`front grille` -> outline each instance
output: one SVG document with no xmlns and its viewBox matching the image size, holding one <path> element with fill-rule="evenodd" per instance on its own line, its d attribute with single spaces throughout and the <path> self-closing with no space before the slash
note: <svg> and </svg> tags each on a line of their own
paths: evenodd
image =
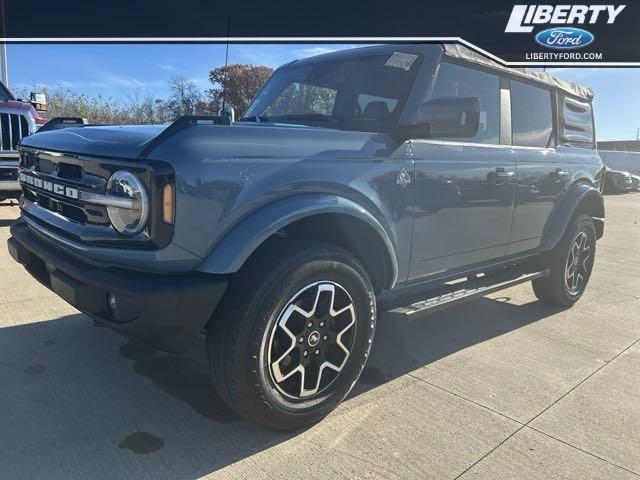
<svg viewBox="0 0 640 480">
<path fill-rule="evenodd" d="M 29 125 L 27 119 L 24 115 L 9 113 L 0 113 L 0 150 L 5 151 L 15 151 L 20 140 L 29 134 Z"/>
<path fill-rule="evenodd" d="M 162 209 L 161 191 L 164 184 L 175 182 L 173 169 L 166 163 L 154 161 L 149 163 L 129 160 L 103 159 L 23 147 L 19 148 L 20 160 L 19 180 L 24 194 L 22 213 L 33 226 L 37 225 L 59 234 L 81 241 L 103 245 L 142 248 L 161 248 L 169 243 L 173 234 L 173 225 L 164 224 L 159 215 Z M 105 204 L 101 203 L 107 195 L 106 188 L 108 180 L 116 170 L 126 170 L 135 174 L 143 183 L 147 189 L 152 214 L 144 231 L 133 237 L 123 237 L 111 225 Z"/>
<path fill-rule="evenodd" d="M 57 199 L 50 195 L 41 193 L 37 193 L 33 190 L 25 188 L 24 193 L 26 199 L 37 204 L 44 209 L 62 216 L 69 220 L 82 224 L 87 224 L 108 226 L 109 222 L 105 207 L 91 207 L 92 215 L 88 215 L 85 209 L 81 206 Z"/>
<path fill-rule="evenodd" d="M 25 198 L 43 208 L 76 223 L 90 225 L 108 227 L 110 224 L 105 206 L 88 204 L 77 198 L 70 198 L 64 194 L 58 194 L 43 187 L 45 182 L 50 182 L 59 185 L 93 193 L 101 193 L 105 191 L 107 179 L 110 175 L 109 171 L 100 167 L 98 163 L 83 161 L 73 157 L 50 153 L 26 151 L 21 153 L 20 164 L 22 171 L 40 180 L 39 184 L 28 184 L 22 183 Z"/>
</svg>

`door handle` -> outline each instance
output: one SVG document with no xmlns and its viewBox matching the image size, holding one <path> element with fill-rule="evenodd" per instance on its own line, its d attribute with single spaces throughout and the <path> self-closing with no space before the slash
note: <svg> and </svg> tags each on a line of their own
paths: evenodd
<svg viewBox="0 0 640 480">
<path fill-rule="evenodd" d="M 503 167 L 498 167 L 493 171 L 488 174 L 489 178 L 493 183 L 497 185 L 501 185 L 508 181 L 509 181 L 515 178 L 515 172 L 507 171 Z"/>
</svg>

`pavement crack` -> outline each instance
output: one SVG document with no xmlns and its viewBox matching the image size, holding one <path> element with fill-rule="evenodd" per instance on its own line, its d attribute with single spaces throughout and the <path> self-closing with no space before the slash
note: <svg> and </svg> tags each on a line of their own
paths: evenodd
<svg viewBox="0 0 640 480">
<path fill-rule="evenodd" d="M 436 384 L 430 382 L 411 373 L 406 374 L 415 379 L 440 390 L 455 396 L 469 403 L 473 404 L 489 411 L 503 417 L 516 423 L 524 427 L 524 423 L 511 417 L 488 406 L 468 398 L 455 392 L 449 390 L 443 387 Z"/>
<path fill-rule="evenodd" d="M 525 428 L 528 428 L 555 440 L 565 445 L 602 461 L 612 466 L 623 470 L 636 476 L 640 477 L 640 474 L 629 469 L 581 448 L 559 439 L 543 431 L 531 426 L 530 424 L 579 387 L 630 349 L 640 342 L 640 338 L 638 338 L 583 379 L 533 417 L 524 423 L 480 403 L 465 397 L 457 393 L 425 380 L 411 373 L 407 373 L 408 376 L 461 399 L 517 423 L 520 426 L 513 432 L 455 477 L 454 480 L 458 479 L 468 472 L 508 441 L 512 437 Z"/>
<path fill-rule="evenodd" d="M 525 427 L 526 425 L 519 421 L 487 406 L 456 393 L 438 385 L 430 382 L 411 373 L 407 374 L 407 375 L 430 386 L 452 395 L 474 405 L 475 405 L 514 422 L 518 424 L 518 428 L 501 441 L 485 454 L 464 470 L 453 479 L 456 480 L 466 473 L 483 460 Z"/>
<path fill-rule="evenodd" d="M 636 472 L 625 467 L 610 461 L 598 455 L 583 449 L 568 442 L 560 439 L 534 427 L 529 425 L 526 425 L 527 428 L 545 436 L 561 443 L 569 447 L 577 450 L 581 452 L 604 462 L 610 465 L 623 470 L 636 476 L 640 478 L 640 474 Z"/>
<path fill-rule="evenodd" d="M 454 480 L 457 480 L 490 455 L 511 438 L 527 426 L 522 424 L 518 428 L 499 443 L 488 452 L 481 457 L 455 477 Z"/>
<path fill-rule="evenodd" d="M 640 342 L 640 337 L 633 342 L 613 357 L 608 361 L 604 363 L 591 373 L 550 404 L 532 418 L 526 422 L 527 426 L 536 419 L 545 413 L 579 387 L 598 373 L 603 369 L 609 365 L 619 357 Z"/>
</svg>

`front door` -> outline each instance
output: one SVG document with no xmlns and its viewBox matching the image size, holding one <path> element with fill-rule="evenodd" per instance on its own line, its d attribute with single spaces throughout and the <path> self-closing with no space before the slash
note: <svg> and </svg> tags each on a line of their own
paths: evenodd
<svg viewBox="0 0 640 480">
<path fill-rule="evenodd" d="M 511 149 L 502 147 L 480 146 L 417 141 L 414 145 L 416 182 L 415 189 L 414 222 L 411 279 L 417 280 L 427 276 L 452 270 L 465 266 L 501 258 L 506 254 L 513 212 L 515 163 Z"/>
<path fill-rule="evenodd" d="M 409 280 L 417 281 L 435 274 L 454 271 L 462 267 L 502 259 L 507 251 L 512 220 L 516 184 L 514 155 L 509 145 L 501 145 L 501 82 L 497 75 L 451 63 L 441 63 L 429 98 L 458 96 L 463 97 L 476 97 L 480 99 L 480 129 L 476 137 L 461 139 L 446 138 L 412 141 L 415 173 L 414 221 L 411 270 Z"/>
</svg>

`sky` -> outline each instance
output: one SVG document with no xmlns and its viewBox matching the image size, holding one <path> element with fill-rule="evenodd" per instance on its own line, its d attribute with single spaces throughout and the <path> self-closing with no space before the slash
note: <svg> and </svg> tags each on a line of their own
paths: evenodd
<svg viewBox="0 0 640 480">
<path fill-rule="evenodd" d="M 27 91 L 61 87 L 89 95 L 125 100 L 136 94 L 164 98 L 169 95 L 168 80 L 175 75 L 182 75 L 195 83 L 202 91 L 209 87 L 208 73 L 211 68 L 224 65 L 225 45 L 215 44 L 131 45 L 71 44 L 42 44 L 38 45 L 8 45 L 7 50 L 9 77 L 9 86 L 15 91 Z M 574 81 L 592 88 L 595 93 L 595 111 L 597 136 L 598 140 L 612 140 L 635 139 L 640 123 L 640 68 L 558 68 L 549 70 L 561 78 Z M 276 67 L 292 60 L 346 48 L 353 48 L 354 45 L 287 44 L 232 44 L 229 48 L 229 63 L 241 63 Z"/>
</svg>

